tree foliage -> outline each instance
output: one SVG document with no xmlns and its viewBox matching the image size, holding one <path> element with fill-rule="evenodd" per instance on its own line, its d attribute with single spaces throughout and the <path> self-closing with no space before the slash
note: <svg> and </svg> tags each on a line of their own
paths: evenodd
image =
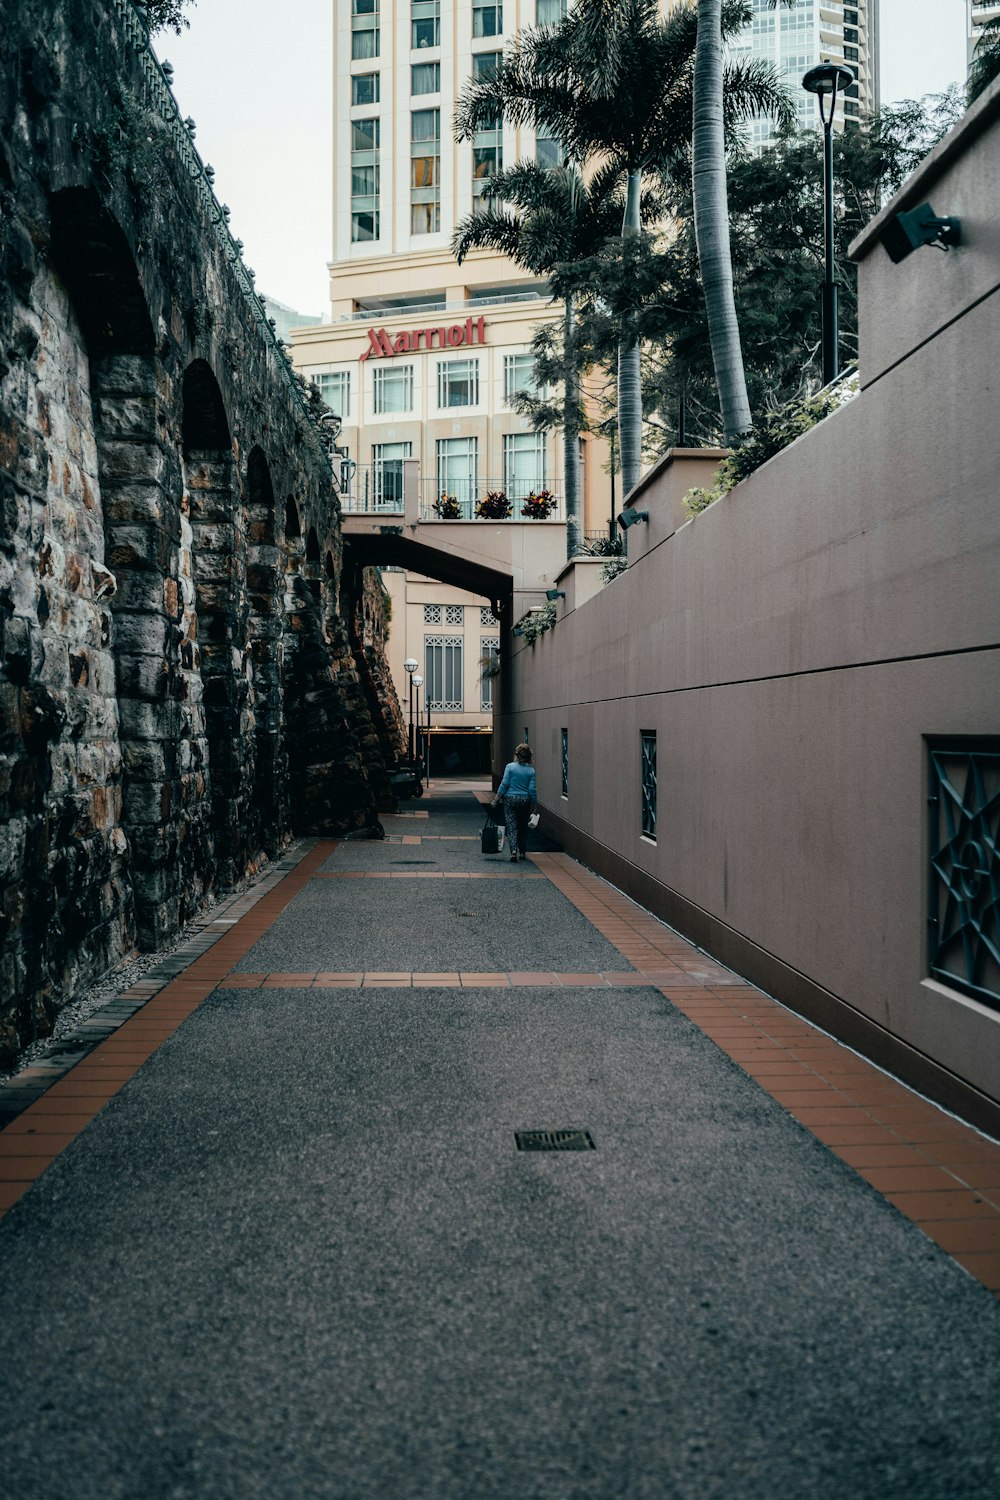
<svg viewBox="0 0 1000 1500">
<path fill-rule="evenodd" d="M 169 29 L 179 36 L 182 30 L 189 27 L 190 22 L 183 13 L 187 6 L 195 4 L 197 0 L 144 0 L 144 5 L 151 32 L 156 32 Z"/>
</svg>

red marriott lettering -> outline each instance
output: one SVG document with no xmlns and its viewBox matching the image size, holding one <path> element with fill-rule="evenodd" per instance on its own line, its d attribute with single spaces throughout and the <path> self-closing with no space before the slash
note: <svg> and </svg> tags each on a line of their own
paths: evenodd
<svg viewBox="0 0 1000 1500">
<path fill-rule="evenodd" d="M 470 317 L 462 324 L 397 333 L 393 338 L 382 328 L 368 330 L 369 345 L 359 357 L 359 363 L 372 357 L 394 357 L 399 354 L 419 352 L 422 347 L 428 351 L 436 347 L 441 350 L 468 345 L 486 343 L 486 321 L 484 316 L 474 320 Z"/>
</svg>

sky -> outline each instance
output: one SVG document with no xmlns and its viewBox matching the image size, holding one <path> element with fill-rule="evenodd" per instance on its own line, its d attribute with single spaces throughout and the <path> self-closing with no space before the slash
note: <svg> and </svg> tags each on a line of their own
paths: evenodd
<svg viewBox="0 0 1000 1500">
<path fill-rule="evenodd" d="M 244 241 L 246 263 L 255 270 L 257 288 L 305 313 L 329 317 L 328 264 L 332 249 L 332 7 L 347 0 L 199 0 L 188 12 L 192 26 L 180 37 L 161 32 L 153 42 L 157 55 L 175 65 L 174 92 L 183 113 L 197 121 L 196 143 L 203 160 L 216 167 L 216 195 L 231 206 L 233 234 Z M 965 76 L 965 0 L 882 0 L 882 101 L 939 92 Z"/>
</svg>

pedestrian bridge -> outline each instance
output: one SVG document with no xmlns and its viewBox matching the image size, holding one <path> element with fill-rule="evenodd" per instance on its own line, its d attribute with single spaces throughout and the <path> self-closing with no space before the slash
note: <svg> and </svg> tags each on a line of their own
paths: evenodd
<svg viewBox="0 0 1000 1500">
<path fill-rule="evenodd" d="M 402 464 L 402 482 L 393 495 L 355 483 L 340 494 L 346 559 L 360 566 L 399 566 L 471 592 L 498 604 L 511 603 L 515 619 L 542 600 L 545 590 L 552 588 L 566 561 L 566 527 L 559 510 L 548 520 L 523 520 L 514 516 L 505 520 L 441 519 L 422 500 L 418 461 L 405 458 Z"/>
</svg>

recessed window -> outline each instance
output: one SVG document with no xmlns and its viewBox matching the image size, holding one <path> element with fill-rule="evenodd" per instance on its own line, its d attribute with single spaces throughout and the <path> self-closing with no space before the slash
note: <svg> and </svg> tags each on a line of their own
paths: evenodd
<svg viewBox="0 0 1000 1500">
<path fill-rule="evenodd" d="M 379 158 L 380 122 L 378 117 L 352 121 L 352 145 L 351 162 L 352 184 L 351 209 L 351 235 L 354 242 L 379 239 Z"/>
<path fill-rule="evenodd" d="M 657 812 L 656 805 L 656 731 L 641 731 L 641 825 L 643 837 L 655 840 Z"/>
<path fill-rule="evenodd" d="M 438 363 L 438 404 L 440 408 L 475 406 L 479 400 L 479 359 L 466 359 Z"/>
<path fill-rule="evenodd" d="M 566 17 L 567 9 L 567 0 L 536 0 L 536 25 L 550 25 L 557 24 Z"/>
<path fill-rule="evenodd" d="M 411 9 L 411 47 L 415 49 L 421 48 L 436 47 L 440 46 L 440 0 L 412 0 Z"/>
<path fill-rule="evenodd" d="M 373 491 L 375 509 L 396 510 L 403 507 L 403 459 L 411 457 L 412 447 L 410 441 L 372 445 Z"/>
<path fill-rule="evenodd" d="M 352 59 L 361 60 L 378 56 L 380 51 L 379 10 L 378 0 L 352 0 Z"/>
<path fill-rule="evenodd" d="M 502 59 L 502 52 L 496 51 L 476 53 L 473 57 L 473 78 L 476 83 L 491 82 L 496 78 Z"/>
<path fill-rule="evenodd" d="M 440 109 L 418 109 L 411 112 L 411 235 L 435 233 L 440 229 Z"/>
<path fill-rule="evenodd" d="M 460 711 L 463 707 L 463 637 L 425 636 L 425 701 L 432 710 Z"/>
<path fill-rule="evenodd" d="M 348 419 L 350 415 L 351 391 L 351 372 L 324 372 L 315 378 L 323 399 L 327 406 L 344 420 Z"/>
<path fill-rule="evenodd" d="M 504 402 L 510 404 L 515 396 L 520 393 L 537 394 L 538 388 L 535 378 L 535 366 L 534 357 L 530 354 L 504 355 Z"/>
<path fill-rule="evenodd" d="M 561 736 L 561 794 L 563 798 L 568 798 L 569 764 L 568 729 L 564 727 L 560 730 Z"/>
<path fill-rule="evenodd" d="M 373 376 L 373 410 L 377 414 L 410 412 L 413 407 L 413 365 L 392 364 L 376 367 Z"/>
<path fill-rule="evenodd" d="M 473 38 L 488 37 L 501 35 L 503 30 L 503 7 L 501 3 L 483 3 L 483 0 L 473 0 Z"/>
<path fill-rule="evenodd" d="M 411 92 L 413 96 L 440 93 L 440 62 L 435 62 L 413 64 L 411 68 Z"/>
<path fill-rule="evenodd" d="M 442 621 L 442 605 L 425 604 L 423 607 L 423 615 L 424 623 L 441 625 Z"/>
<path fill-rule="evenodd" d="M 352 105 L 357 106 L 375 104 L 379 102 L 379 83 L 380 75 L 376 73 L 352 75 Z"/>
<path fill-rule="evenodd" d="M 463 516 L 470 518 L 477 489 L 478 461 L 478 446 L 476 438 L 438 439 L 436 443 L 437 476 L 436 487 L 439 496 L 454 497 L 459 503 Z"/>
<path fill-rule="evenodd" d="M 519 501 L 546 488 L 546 436 L 544 432 L 530 432 L 503 435 L 503 450 L 504 491 L 512 501 Z"/>
</svg>

